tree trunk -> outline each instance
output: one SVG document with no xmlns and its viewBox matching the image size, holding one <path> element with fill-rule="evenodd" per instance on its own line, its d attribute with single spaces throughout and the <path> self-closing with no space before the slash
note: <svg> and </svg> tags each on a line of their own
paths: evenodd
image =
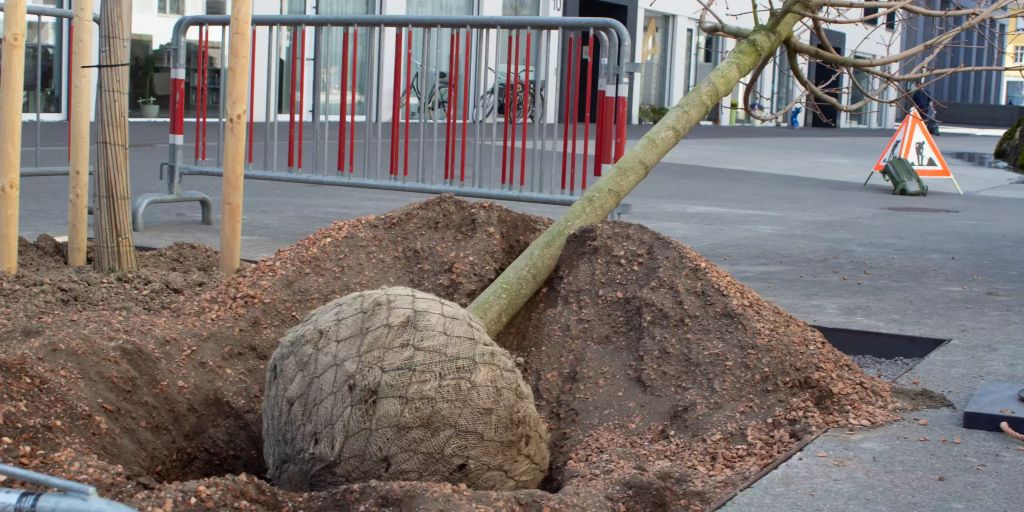
<svg viewBox="0 0 1024 512">
<path fill-rule="evenodd" d="M 764 59 L 769 58 L 784 40 L 791 35 L 794 25 L 803 17 L 790 10 L 811 11 L 802 0 L 790 0 L 770 18 L 767 24 L 754 29 L 748 38 L 740 41 L 726 59 L 688 93 L 631 149 L 614 165 L 614 169 L 583 194 L 564 214 L 533 242 L 468 308 L 483 324 L 491 336 L 496 336 L 543 284 L 555 267 L 569 235 L 583 227 L 596 224 L 607 218 L 626 195 L 644 179 L 656 164 L 748 74 Z"/>
<path fill-rule="evenodd" d="M 71 129 L 70 140 L 69 198 L 67 260 L 68 265 L 75 267 L 85 266 L 87 259 L 89 165 L 90 159 L 90 134 L 92 91 L 92 68 L 82 66 L 93 63 L 93 0 L 76 0 L 74 7 L 74 18 L 72 27 L 74 31 L 72 63 L 79 66 L 71 72 L 72 101 L 70 105 L 69 114 Z"/>
<path fill-rule="evenodd" d="M 245 154 L 247 107 L 246 103 L 250 57 L 251 18 L 252 14 L 251 0 L 234 0 L 232 4 L 230 30 L 230 49 L 227 88 L 226 122 L 222 203 L 221 242 L 221 271 L 231 275 L 237 270 L 240 260 Z"/>
<path fill-rule="evenodd" d="M 13 275 L 17 270 L 19 214 L 21 136 L 21 121 L 24 75 L 24 57 L 26 22 L 26 0 L 5 1 L 3 51 L 5 57 L 2 62 L 0 89 L 0 271 Z"/>
<path fill-rule="evenodd" d="M 98 158 L 97 165 L 97 203 L 95 221 L 95 248 L 94 267 L 99 271 L 128 272 L 139 270 L 131 229 L 131 194 L 129 180 L 128 141 L 129 59 L 131 11 L 131 0 L 107 0 L 101 4 L 100 23 L 101 33 L 99 59 L 99 105 L 98 109 L 99 131 L 97 139 Z"/>
</svg>

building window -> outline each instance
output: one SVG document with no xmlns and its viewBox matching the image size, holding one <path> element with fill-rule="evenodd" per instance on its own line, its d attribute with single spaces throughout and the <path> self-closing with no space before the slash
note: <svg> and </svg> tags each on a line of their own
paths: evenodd
<svg viewBox="0 0 1024 512">
<path fill-rule="evenodd" d="M 671 69 L 669 61 L 670 57 L 671 18 L 667 15 L 647 10 L 644 15 L 644 29 L 641 41 L 641 72 L 639 77 L 640 101 L 640 115 L 642 120 L 646 122 L 657 122 L 664 113 L 663 108 L 668 106 L 668 89 Z"/>
<path fill-rule="evenodd" d="M 1014 63 L 1019 64 L 1024 63 L 1024 46 L 1019 45 L 1014 47 Z"/>
<path fill-rule="evenodd" d="M 1019 106 L 1024 105 L 1024 81 L 1007 81 L 1006 104 Z"/>
<path fill-rule="evenodd" d="M 183 0 L 158 0 L 158 13 L 170 15 L 184 15 L 183 4 L 184 4 Z"/>
<path fill-rule="evenodd" d="M 863 15 L 866 19 L 864 20 L 865 24 L 873 26 L 877 26 L 878 22 L 878 18 L 869 18 L 867 17 L 872 16 L 878 13 L 878 8 L 863 8 Z"/>
<path fill-rule="evenodd" d="M 227 0 L 206 0 L 206 14 L 211 15 L 222 15 L 227 14 Z"/>
<path fill-rule="evenodd" d="M 885 21 L 885 29 L 890 31 L 894 31 L 896 27 L 896 12 L 895 10 L 886 14 Z"/>
<path fill-rule="evenodd" d="M 184 0 L 158 0 L 158 13 L 170 15 L 184 15 Z"/>
<path fill-rule="evenodd" d="M 1015 31 L 1018 32 L 1024 32 L 1024 16 L 1018 16 L 1014 19 L 1016 19 L 1015 24 Z"/>
</svg>

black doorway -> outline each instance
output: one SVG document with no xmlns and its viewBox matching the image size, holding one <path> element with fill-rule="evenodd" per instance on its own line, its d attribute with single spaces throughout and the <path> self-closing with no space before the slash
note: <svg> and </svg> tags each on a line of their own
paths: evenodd
<svg viewBox="0 0 1024 512">
<path fill-rule="evenodd" d="M 814 85 L 824 90 L 830 96 L 839 101 L 843 84 L 843 76 L 836 68 L 817 62 L 810 62 L 808 71 L 809 78 Z M 814 110 L 811 114 L 811 127 L 827 127 L 834 128 L 839 127 L 839 113 L 836 108 L 813 96 Z M 843 55 L 845 44 L 845 34 L 826 29 L 825 33 L 829 43 L 839 55 Z M 811 42 L 819 48 L 825 49 L 825 44 L 813 33 Z"/>
<path fill-rule="evenodd" d="M 635 19 L 637 9 L 629 7 L 629 2 L 625 0 L 567 0 L 565 7 L 566 16 L 598 17 L 615 19 L 627 27 L 633 27 L 631 18 Z M 593 123 L 596 119 L 598 105 L 596 100 L 598 89 L 598 60 L 602 47 L 599 39 L 594 37 L 594 51 L 595 61 L 591 75 L 591 99 L 590 118 Z M 585 45 L 582 50 L 584 54 L 582 59 L 574 64 L 574 69 L 578 70 L 581 89 L 586 85 L 587 54 L 588 50 Z M 586 96 L 581 92 L 578 99 L 577 120 L 581 122 L 585 120 Z M 560 106 L 558 118 L 564 118 L 564 98 L 560 98 L 558 102 Z M 566 63 L 565 49 L 568 44 L 568 35 L 562 41 L 563 47 L 561 59 Z M 584 36 L 584 46 L 587 42 L 586 32 L 576 32 L 575 37 Z M 566 68 L 562 67 L 563 73 Z M 564 76 L 558 79 L 563 80 Z"/>
</svg>

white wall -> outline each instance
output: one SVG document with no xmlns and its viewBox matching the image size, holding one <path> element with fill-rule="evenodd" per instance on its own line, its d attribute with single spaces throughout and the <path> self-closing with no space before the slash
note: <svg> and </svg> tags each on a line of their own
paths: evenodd
<svg viewBox="0 0 1024 512">
<path fill-rule="evenodd" d="M 667 73 L 669 103 L 673 104 L 681 98 L 687 88 L 685 68 L 692 66 L 693 56 L 686 51 L 686 29 L 694 29 L 694 47 L 699 30 L 696 17 L 701 7 L 695 0 L 676 0 L 669 2 L 659 2 L 649 10 L 672 16 L 672 33 L 670 39 L 670 59 L 671 73 Z M 157 13 L 157 0 L 138 0 L 133 3 L 133 33 L 151 35 L 154 49 L 170 41 L 171 33 L 177 17 Z M 847 41 L 846 55 L 858 54 L 869 57 L 885 55 L 890 51 L 885 44 L 890 38 L 899 41 L 899 33 L 857 25 L 844 25 L 831 27 L 846 33 Z M 275 92 L 267 87 L 267 30 L 259 29 L 255 54 L 257 75 L 254 81 L 254 112 L 256 120 L 263 120 L 267 114 L 265 98 Z M 392 73 L 393 67 L 386 64 L 394 60 L 394 32 L 391 28 L 383 35 L 381 62 L 385 63 L 380 74 L 382 85 L 382 109 L 386 117 L 390 112 Z M 561 79 L 555 76 L 560 55 L 558 39 L 554 38 L 548 52 L 548 75 L 551 79 L 547 94 L 547 119 L 557 115 L 558 94 L 557 86 Z M 637 26 L 631 27 L 639 40 L 633 42 L 634 59 L 639 59 L 644 31 L 645 2 L 640 2 L 636 20 Z M 253 0 L 255 14 L 276 14 L 280 12 L 281 0 Z M 408 0 L 379 0 L 382 14 L 405 14 Z M 480 15 L 501 15 L 502 0 L 478 0 L 476 10 Z M 764 70 L 761 89 L 763 95 L 771 97 L 772 78 L 775 74 L 774 63 Z M 185 14 L 204 14 L 205 0 L 185 0 Z M 746 27 L 754 25 L 751 15 L 726 16 L 727 22 Z M 558 16 L 562 13 L 555 9 L 555 2 L 541 0 L 541 16 Z M 308 104 L 312 99 L 312 64 L 307 62 L 306 98 Z M 723 100 L 721 118 L 724 125 L 730 122 L 729 110 L 731 96 Z M 882 106 L 886 110 L 882 126 L 891 126 L 895 116 L 895 108 Z M 640 95 L 634 93 L 631 107 L 634 119 L 638 116 Z M 213 28 L 209 33 L 214 46 L 220 45 L 221 31 Z M 191 41 L 198 41 L 198 29 L 192 29 L 187 37 Z M 313 33 L 311 29 L 307 34 L 307 48 L 312 48 Z M 842 113 L 840 120 L 841 126 L 846 126 L 849 116 Z M 312 0 L 307 2 L 307 12 L 312 12 Z M 805 31 L 799 37 L 805 41 L 810 39 Z M 733 42 L 726 39 L 726 49 L 732 48 Z M 803 121 L 805 125 L 810 118 L 806 113 Z M 303 117 L 310 118 L 306 107 Z M 637 79 L 641 84 L 644 77 L 638 75 Z"/>
</svg>

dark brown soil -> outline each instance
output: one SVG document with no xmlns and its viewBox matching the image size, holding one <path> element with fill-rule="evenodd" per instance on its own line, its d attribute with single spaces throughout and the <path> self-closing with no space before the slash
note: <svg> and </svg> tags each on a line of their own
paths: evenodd
<svg viewBox="0 0 1024 512">
<path fill-rule="evenodd" d="M 221 282 L 215 271 L 216 253 L 187 243 L 140 255 L 143 271 L 126 277 L 65 268 L 60 245 L 47 238 L 22 246 L 23 273 L 0 281 L 0 459 L 96 484 L 102 493 L 147 510 L 233 509 L 244 510 L 463 510 L 492 509 L 677 510 L 706 508 L 807 436 L 829 426 L 873 426 L 896 418 L 887 383 L 866 376 L 811 328 L 767 302 L 685 246 L 634 224 L 606 223 L 573 235 L 554 275 L 496 340 L 524 360 L 525 374 L 552 433 L 553 465 L 543 490 L 497 493 L 436 484 L 370 482 L 307 495 L 280 491 L 263 480 L 259 416 L 265 364 L 282 333 L 315 307 L 351 292 L 391 285 L 409 286 L 467 305 L 548 223 L 486 203 L 471 203 L 442 196 L 381 216 L 336 223 Z"/>
</svg>

